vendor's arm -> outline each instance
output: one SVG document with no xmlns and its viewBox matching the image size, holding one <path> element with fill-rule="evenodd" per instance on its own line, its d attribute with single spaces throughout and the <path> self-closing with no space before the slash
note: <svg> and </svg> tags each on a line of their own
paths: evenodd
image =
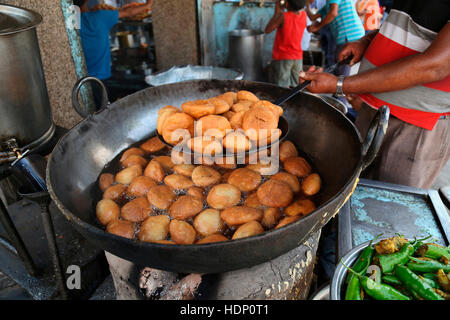
<svg viewBox="0 0 450 320">
<path fill-rule="evenodd" d="M 275 1 L 275 9 L 273 17 L 271 19 L 266 26 L 265 31 L 268 34 L 272 32 L 282 25 L 284 21 L 284 17 L 281 6 L 280 5 L 279 0 Z"/>
<path fill-rule="evenodd" d="M 450 23 L 447 23 L 430 46 L 422 53 L 418 53 L 366 71 L 356 75 L 346 77 L 343 84 L 343 93 L 375 93 L 401 90 L 427 83 L 441 80 L 450 75 L 450 34 Z M 311 80 L 312 82 L 308 88 L 311 92 L 318 93 L 332 93 L 336 92 L 337 77 L 327 73 L 317 72 L 301 73 L 301 80 Z"/>
<path fill-rule="evenodd" d="M 318 32 L 320 29 L 329 24 L 337 17 L 338 13 L 339 6 L 337 3 L 333 3 L 330 5 L 330 9 L 327 14 L 323 17 L 321 22 L 319 23 L 315 23 L 311 25 L 308 27 L 308 31 L 312 33 Z"/>
<path fill-rule="evenodd" d="M 123 8 L 119 10 L 119 18 L 128 18 L 133 17 L 142 13 L 150 11 L 152 7 L 153 0 L 147 0 L 147 2 L 143 5 Z"/>
</svg>

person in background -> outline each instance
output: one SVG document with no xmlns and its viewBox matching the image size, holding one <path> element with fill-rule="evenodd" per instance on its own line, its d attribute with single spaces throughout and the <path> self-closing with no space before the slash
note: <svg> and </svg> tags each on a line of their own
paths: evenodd
<svg viewBox="0 0 450 320">
<path fill-rule="evenodd" d="M 363 26 L 366 33 L 372 30 L 375 30 L 379 28 L 382 16 L 380 6 L 378 0 L 358 0 L 356 3 L 356 9 L 359 16 L 363 23 Z"/>
<path fill-rule="evenodd" d="M 373 163 L 362 175 L 366 178 L 415 187 L 428 189 L 450 158 L 450 1 L 430 0 L 425 2 L 420 0 L 395 0 L 387 18 L 379 30 L 372 31 L 359 40 L 349 43 L 343 47 L 339 54 L 339 61 L 352 56 L 351 64 L 361 62 L 358 74 L 347 77 L 336 77 L 313 67 L 301 76 L 301 81 L 310 80 L 309 91 L 316 93 L 358 94 L 364 102 L 359 111 L 355 124 L 364 138 L 370 123 L 380 105 L 388 105 L 391 115 L 381 148 Z"/>
<path fill-rule="evenodd" d="M 96 77 L 101 80 L 105 80 L 111 77 L 111 58 L 109 34 L 112 27 L 117 24 L 120 18 L 132 17 L 144 12 L 151 11 L 153 0 L 148 0 L 144 5 L 115 10 L 105 10 L 89 11 L 87 4 L 88 0 L 74 0 L 74 5 L 80 6 L 81 16 L 81 21 L 79 33 L 89 76 Z"/>
<path fill-rule="evenodd" d="M 304 32 L 307 25 L 307 17 L 306 13 L 303 9 L 305 6 L 305 0 L 287 0 L 285 6 L 282 6 L 278 0 L 275 5 L 275 11 L 273 16 L 265 28 L 265 33 L 270 33 L 277 29 L 272 54 L 272 60 L 269 70 L 269 81 L 283 87 L 294 87 L 298 85 L 298 75 L 302 72 L 303 64 L 303 52 L 301 44 Z M 288 11 L 283 11 L 285 7 Z"/>
<path fill-rule="evenodd" d="M 357 40 L 364 36 L 365 33 L 361 21 L 351 0 L 328 0 L 325 6 L 320 9 L 317 13 L 313 14 L 310 9 L 310 4 L 314 1 L 308 0 L 306 11 L 309 17 L 314 23 L 307 28 L 309 32 L 315 33 L 321 30 L 324 26 L 329 25 L 332 33 L 336 41 L 336 53 L 340 50 L 345 43 Z M 349 75 L 351 66 L 345 65 L 337 69 L 337 74 L 344 75 Z M 337 61 L 337 55 L 334 60 Z M 320 22 L 316 21 L 321 18 Z"/>
</svg>

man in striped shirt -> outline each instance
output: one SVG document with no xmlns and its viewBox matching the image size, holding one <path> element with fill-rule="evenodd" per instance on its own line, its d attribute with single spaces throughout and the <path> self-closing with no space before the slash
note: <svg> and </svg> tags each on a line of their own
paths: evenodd
<svg viewBox="0 0 450 320">
<path fill-rule="evenodd" d="M 308 32 L 315 33 L 328 24 L 336 41 L 337 49 L 337 53 L 345 43 L 357 40 L 364 36 L 365 32 L 363 26 L 352 1 L 350 0 L 327 0 L 326 5 L 321 8 L 316 14 L 313 14 L 310 9 L 310 5 L 312 1 L 308 1 L 306 11 L 310 20 L 315 22 L 307 28 Z M 342 69 L 337 71 L 339 74 L 348 75 L 350 71 L 350 67 L 345 67 Z M 321 18 L 321 22 L 316 22 L 317 18 Z"/>
<path fill-rule="evenodd" d="M 370 168 L 366 173 L 366 177 L 379 180 L 422 188 L 429 188 L 450 157 L 450 0 L 394 0 L 393 6 L 386 20 L 379 30 L 372 31 L 360 40 L 346 44 L 339 54 L 339 60 L 353 55 L 351 64 L 361 61 L 359 74 L 339 79 L 314 67 L 301 75 L 301 80 L 312 80 L 308 90 L 317 93 L 332 93 L 357 94 L 364 102 L 359 112 L 356 124 L 363 137 L 377 108 L 383 105 L 389 106 L 391 114 L 387 131 L 379 154 Z"/>
</svg>

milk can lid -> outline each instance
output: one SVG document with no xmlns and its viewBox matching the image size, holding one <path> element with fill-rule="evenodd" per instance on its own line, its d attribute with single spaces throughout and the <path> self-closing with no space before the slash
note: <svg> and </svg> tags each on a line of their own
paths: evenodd
<svg viewBox="0 0 450 320">
<path fill-rule="evenodd" d="M 34 27 L 39 24 L 42 20 L 42 16 L 39 14 L 31 10 L 9 5 L 0 4 L 0 35 L 6 35 L 15 33 L 27 30 Z"/>
</svg>

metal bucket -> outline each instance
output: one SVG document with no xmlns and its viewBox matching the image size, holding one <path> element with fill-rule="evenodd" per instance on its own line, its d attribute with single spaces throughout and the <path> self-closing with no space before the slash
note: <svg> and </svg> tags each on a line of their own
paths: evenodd
<svg viewBox="0 0 450 320">
<path fill-rule="evenodd" d="M 36 30 L 36 26 L 43 20 L 39 13 L 17 7 L 0 4 L 0 116 L 0 142 L 14 137 L 21 149 L 31 149 L 39 146 L 50 140 L 55 130 L 42 65 Z"/>
<path fill-rule="evenodd" d="M 239 29 L 229 32 L 229 52 L 228 63 L 229 67 L 237 69 L 244 73 L 244 80 L 263 81 L 263 57 L 264 37 L 264 33 L 257 30 Z"/>
</svg>

